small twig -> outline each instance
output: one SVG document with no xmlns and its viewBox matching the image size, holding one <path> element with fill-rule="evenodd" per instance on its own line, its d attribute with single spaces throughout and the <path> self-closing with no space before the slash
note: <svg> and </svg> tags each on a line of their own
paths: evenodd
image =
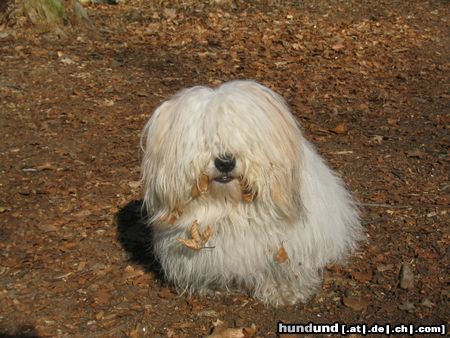
<svg viewBox="0 0 450 338">
<path fill-rule="evenodd" d="M 337 155 L 342 155 L 353 154 L 353 151 L 351 150 L 346 150 L 342 151 L 330 152 L 330 154 Z"/>
<path fill-rule="evenodd" d="M 389 208 L 400 209 L 405 209 L 412 208 L 412 206 L 408 205 L 394 205 L 378 203 L 355 203 L 359 206 L 370 207 Z"/>
</svg>

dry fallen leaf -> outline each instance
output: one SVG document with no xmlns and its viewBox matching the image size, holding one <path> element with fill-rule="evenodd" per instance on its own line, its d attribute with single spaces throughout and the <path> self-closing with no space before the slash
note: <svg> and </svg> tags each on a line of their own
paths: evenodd
<svg viewBox="0 0 450 338">
<path fill-rule="evenodd" d="M 46 232 L 55 232 L 59 230 L 59 228 L 52 224 L 48 224 L 42 223 L 44 224 L 38 224 L 38 227 L 41 231 Z"/>
<path fill-rule="evenodd" d="M 37 169 L 42 171 L 43 170 L 53 170 L 56 168 L 50 163 L 47 162 L 41 165 L 37 166 Z"/>
<path fill-rule="evenodd" d="M 389 125 L 393 125 L 397 124 L 397 119 L 393 118 L 387 118 L 387 122 Z"/>
<path fill-rule="evenodd" d="M 365 283 L 371 280 L 373 276 L 373 275 L 372 271 L 362 272 L 356 271 L 351 273 L 352 277 L 357 281 L 363 283 Z"/>
<path fill-rule="evenodd" d="M 187 239 L 177 238 L 177 242 L 178 241 L 190 249 L 197 251 L 203 248 L 205 248 L 205 245 L 208 241 L 212 233 L 211 227 L 209 224 L 202 234 L 200 230 L 198 222 L 196 219 L 192 224 L 190 231 L 191 231 L 191 239 Z"/>
<path fill-rule="evenodd" d="M 335 42 L 337 43 L 333 44 L 331 48 L 335 51 L 339 51 L 345 48 L 344 44 L 341 42 Z"/>
<path fill-rule="evenodd" d="M 201 174 L 197 179 L 196 183 L 193 187 L 191 191 L 191 196 L 194 198 L 199 196 L 208 192 L 209 184 L 209 176 L 208 176 L 205 174 Z"/>
<path fill-rule="evenodd" d="M 175 19 L 177 15 L 177 13 L 176 9 L 170 8 L 164 8 L 162 13 L 165 18 L 170 19 Z"/>
<path fill-rule="evenodd" d="M 212 232 L 211 226 L 209 225 L 208 225 L 203 233 L 203 238 L 204 244 L 206 244 L 211 236 Z"/>
<path fill-rule="evenodd" d="M 170 288 L 164 287 L 166 288 L 161 288 L 161 290 L 157 294 L 159 298 L 166 299 L 170 299 L 175 297 L 176 296 Z"/>
<path fill-rule="evenodd" d="M 347 132 L 348 131 L 348 127 L 346 123 L 344 122 L 340 122 L 335 128 L 330 131 L 332 131 L 337 134 L 343 134 Z"/>
<path fill-rule="evenodd" d="M 279 264 L 286 262 L 289 258 L 287 253 L 283 245 L 282 243 L 279 249 L 276 254 L 275 259 Z"/>
<path fill-rule="evenodd" d="M 376 135 L 372 137 L 371 141 L 372 141 L 378 144 L 381 144 L 383 140 L 383 136 L 377 135 Z"/>
<path fill-rule="evenodd" d="M 99 290 L 95 292 L 93 296 L 96 303 L 101 305 L 105 305 L 106 304 L 110 301 L 111 295 L 109 291 L 104 289 L 99 289 Z"/>
<path fill-rule="evenodd" d="M 242 196 L 242 200 L 247 203 L 253 202 L 256 197 L 256 194 L 243 194 Z"/>
<path fill-rule="evenodd" d="M 413 150 L 408 150 L 406 153 L 407 157 L 414 158 L 424 158 L 422 157 L 426 154 L 420 150 L 418 149 L 411 149 Z"/>
<path fill-rule="evenodd" d="M 414 274 L 412 269 L 410 265 L 406 263 L 403 263 L 401 267 L 400 274 L 400 285 L 399 283 L 400 288 L 405 289 L 412 289 L 414 286 Z"/>
<path fill-rule="evenodd" d="M 224 322 L 218 319 L 217 321 L 213 323 L 214 327 L 213 331 L 212 331 L 211 335 L 207 336 L 207 338 L 249 338 L 253 337 L 256 333 L 256 326 L 257 325 L 253 324 L 249 327 L 233 328 L 226 328 Z"/>
<path fill-rule="evenodd" d="M 95 318 L 98 320 L 103 320 L 104 316 L 104 311 L 101 311 L 95 315 Z"/>
<path fill-rule="evenodd" d="M 124 277 L 123 275 L 124 280 L 128 280 L 133 279 L 140 276 L 144 275 L 144 273 L 143 271 L 138 269 L 134 269 L 132 266 L 128 265 L 124 270 Z"/>
<path fill-rule="evenodd" d="M 356 311 L 361 311 L 368 307 L 368 301 L 365 299 L 361 297 L 350 296 L 346 296 L 344 297 L 343 298 L 343 303 L 345 306 L 350 308 Z"/>
<path fill-rule="evenodd" d="M 192 239 L 188 239 L 176 238 L 176 240 L 180 242 L 182 244 L 188 248 L 193 250 L 198 251 L 201 249 L 201 243 L 198 242 Z"/>
<path fill-rule="evenodd" d="M 82 210 L 73 214 L 72 216 L 78 219 L 83 219 L 91 215 L 91 211 L 86 209 L 84 210 Z"/>
<path fill-rule="evenodd" d="M 198 189 L 196 184 L 192 187 L 191 192 L 191 196 L 192 198 L 196 198 L 196 197 L 200 196 L 200 193 Z"/>
<path fill-rule="evenodd" d="M 195 220 L 192 225 L 191 228 L 191 237 L 194 241 L 200 245 L 202 242 L 201 233 L 200 235 L 199 225 L 197 221 L 198 220 Z"/>
<path fill-rule="evenodd" d="M 141 184 L 141 181 L 129 181 L 128 184 L 129 187 L 133 189 L 139 188 Z"/>
<path fill-rule="evenodd" d="M 168 223 L 172 225 L 175 224 L 175 223 L 177 219 L 177 218 L 173 213 L 171 214 L 170 214 L 167 220 Z"/>
<path fill-rule="evenodd" d="M 201 174 L 197 181 L 197 185 L 198 189 L 202 194 L 207 192 L 208 191 L 209 183 L 209 177 L 205 174 Z"/>
<path fill-rule="evenodd" d="M 248 338 L 253 337 L 256 333 L 256 325 L 252 323 L 253 324 L 249 327 L 243 327 L 242 330 L 244 334 L 244 337 Z"/>
<path fill-rule="evenodd" d="M 181 215 L 182 214 L 182 210 L 180 208 L 176 207 L 175 207 L 171 214 L 168 216 L 167 221 L 169 224 L 173 225 L 176 221 Z"/>
<path fill-rule="evenodd" d="M 239 182 L 241 190 L 242 196 L 242 200 L 245 202 L 249 203 L 253 201 L 256 197 L 256 193 L 253 193 L 249 188 L 247 182 L 241 177 L 240 179 L 239 177 Z"/>
</svg>

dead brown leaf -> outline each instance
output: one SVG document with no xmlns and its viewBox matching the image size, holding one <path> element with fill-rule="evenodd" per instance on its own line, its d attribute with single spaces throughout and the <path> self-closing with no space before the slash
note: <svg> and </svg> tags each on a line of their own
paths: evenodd
<svg viewBox="0 0 450 338">
<path fill-rule="evenodd" d="M 181 215 L 182 214 L 182 210 L 180 208 L 176 207 L 174 209 L 169 216 L 168 215 L 167 222 L 172 225 L 173 225 Z"/>
<path fill-rule="evenodd" d="M 111 296 L 110 292 L 104 289 L 99 289 L 94 295 L 95 302 L 101 305 L 108 304 Z"/>
<path fill-rule="evenodd" d="M 210 225 L 207 225 L 207 226 L 203 233 L 203 241 L 205 245 L 206 245 L 210 238 L 212 233 L 212 230 Z"/>
<path fill-rule="evenodd" d="M 412 150 L 408 150 L 406 153 L 408 157 L 413 158 L 420 158 L 424 157 L 425 154 L 419 149 L 414 149 Z"/>
<path fill-rule="evenodd" d="M 37 169 L 42 171 L 43 170 L 53 170 L 57 169 L 50 163 L 49 162 L 45 163 L 41 165 L 37 166 Z"/>
<path fill-rule="evenodd" d="M 249 203 L 255 200 L 257 194 L 253 192 L 252 191 L 249 187 L 247 182 L 241 177 L 240 176 L 239 180 L 242 196 L 242 200 L 247 203 Z"/>
<path fill-rule="evenodd" d="M 357 311 L 361 311 L 367 308 L 368 304 L 367 300 L 361 297 L 351 296 L 344 296 L 343 299 L 343 304 L 347 307 L 351 308 L 353 310 Z"/>
<path fill-rule="evenodd" d="M 363 272 L 355 271 L 351 273 L 352 277 L 357 281 L 363 283 L 369 282 L 372 279 L 373 275 L 372 271 L 370 270 L 366 272 Z"/>
<path fill-rule="evenodd" d="M 46 232 L 54 232 L 58 231 L 59 228 L 52 224 L 38 224 L 38 227 L 41 231 Z"/>
<path fill-rule="evenodd" d="M 159 292 L 158 293 L 158 297 L 164 299 L 171 299 L 177 296 L 176 295 L 170 288 L 164 287 L 166 288 L 161 288 Z"/>
<path fill-rule="evenodd" d="M 283 245 L 282 243 L 279 249 L 276 254 L 275 258 L 276 262 L 280 263 L 281 264 L 285 262 L 289 259 L 289 257 Z"/>
<path fill-rule="evenodd" d="M 345 48 L 345 44 L 344 46 L 343 42 L 339 41 L 339 42 L 334 43 L 331 48 L 335 51 L 340 51 L 344 49 Z"/>
<path fill-rule="evenodd" d="M 201 249 L 201 243 L 198 242 L 193 239 L 190 239 L 176 238 L 176 240 L 188 248 L 193 250 L 198 251 Z"/>
<path fill-rule="evenodd" d="M 191 191 L 191 196 L 194 198 L 199 196 L 208 192 L 209 186 L 209 178 L 210 177 L 205 174 L 201 174 L 197 179 L 196 183 L 193 187 Z"/>
<path fill-rule="evenodd" d="M 203 232 L 203 234 L 200 230 L 199 225 L 197 220 L 195 220 L 192 224 L 190 231 L 191 239 L 187 239 L 177 238 L 177 240 L 185 246 L 193 250 L 197 251 L 205 247 L 205 245 L 208 241 L 212 233 L 211 227 L 209 224 L 207 227 Z"/>
<path fill-rule="evenodd" d="M 348 127 L 346 123 L 345 122 L 341 122 L 333 129 L 331 131 L 337 134 L 343 134 L 347 132 L 348 131 Z"/>
<path fill-rule="evenodd" d="M 219 319 L 213 323 L 214 328 L 211 334 L 206 337 L 211 338 L 249 338 L 253 337 L 256 333 L 256 327 L 254 323 L 249 327 L 233 328 L 229 328 L 225 327 L 225 323 Z"/>
<path fill-rule="evenodd" d="M 191 228 L 191 236 L 192 240 L 199 244 L 199 246 L 202 242 L 202 237 L 200 233 L 198 221 L 196 220 L 195 220 L 192 225 Z"/>
</svg>

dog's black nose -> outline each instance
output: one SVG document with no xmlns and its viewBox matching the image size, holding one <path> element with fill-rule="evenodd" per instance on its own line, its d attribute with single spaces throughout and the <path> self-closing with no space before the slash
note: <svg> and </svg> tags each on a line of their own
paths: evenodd
<svg viewBox="0 0 450 338">
<path fill-rule="evenodd" d="M 231 171 L 235 168 L 236 162 L 235 158 L 230 154 L 228 153 L 224 153 L 226 154 L 221 155 L 214 160 L 214 164 L 217 169 L 221 172 L 226 173 Z"/>
</svg>

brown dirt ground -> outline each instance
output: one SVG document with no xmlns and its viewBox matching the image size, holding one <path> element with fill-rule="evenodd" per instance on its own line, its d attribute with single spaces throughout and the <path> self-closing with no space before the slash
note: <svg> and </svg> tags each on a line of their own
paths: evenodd
<svg viewBox="0 0 450 338">
<path fill-rule="evenodd" d="M 157 337 L 192 337 L 208 335 L 217 318 L 228 327 L 248 327 L 254 322 L 260 337 L 275 337 L 278 320 L 293 323 L 379 323 L 448 324 L 449 312 L 448 154 L 449 104 L 449 1 L 325 0 L 299 2 L 187 1 L 156 2 L 132 0 L 120 5 L 91 5 L 86 8 L 99 33 L 91 38 L 81 30 L 66 40 L 54 41 L 46 33 L 0 27 L 0 170 L 0 336 Z M 148 250 L 148 232 L 139 218 L 141 191 L 139 134 L 154 107 L 177 90 L 197 84 L 214 84 L 239 77 L 259 80 L 284 96 L 303 125 L 305 132 L 332 166 L 339 171 L 361 204 L 368 240 L 346 266 L 331 266 L 325 272 L 323 290 L 308 304 L 274 309 L 265 307 L 247 296 L 223 293 L 213 297 L 181 297 L 161 281 Z M 399 286 L 402 263 L 412 268 L 414 285 L 404 289 Z"/>
</svg>

